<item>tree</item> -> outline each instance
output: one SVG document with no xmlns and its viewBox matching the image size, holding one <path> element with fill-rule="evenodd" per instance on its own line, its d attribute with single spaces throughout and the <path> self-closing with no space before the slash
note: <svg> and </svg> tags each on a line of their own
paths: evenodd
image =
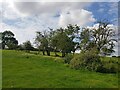
<svg viewBox="0 0 120 90">
<path fill-rule="evenodd" d="M 76 50 L 79 48 L 79 42 L 76 41 L 79 40 L 80 40 L 79 32 L 80 28 L 78 25 L 74 25 L 70 24 L 66 27 L 68 28 L 65 28 L 65 32 L 70 39 L 71 41 L 71 48 L 74 55 L 75 51 Z"/>
<path fill-rule="evenodd" d="M 57 29 L 54 33 L 53 37 L 51 38 L 51 42 L 53 49 L 54 47 L 55 53 L 55 57 L 57 54 L 56 53 L 57 49 L 61 51 L 62 53 L 62 57 L 63 57 L 67 54 L 72 52 L 70 51 L 73 51 L 75 44 L 76 43 L 72 40 L 75 38 L 75 30 L 76 30 L 74 26 L 70 25 L 68 27 L 64 29 L 62 28 Z"/>
<path fill-rule="evenodd" d="M 2 34 L 2 48 L 4 49 L 6 45 L 8 48 L 9 49 L 16 49 L 18 44 L 18 42 L 14 36 L 14 34 L 10 31 L 4 31 Z"/>
<path fill-rule="evenodd" d="M 30 52 L 30 50 L 33 50 L 33 47 L 30 41 L 27 41 L 23 43 L 23 47 L 25 51 L 26 50 L 28 52 Z"/>
<path fill-rule="evenodd" d="M 57 31 L 53 31 L 53 29 L 49 28 L 50 30 L 50 37 L 49 38 L 50 42 L 50 46 L 53 50 L 55 54 L 55 56 L 58 56 L 57 52 L 58 50 L 58 46 L 57 48 L 58 42 L 58 37 L 60 36 L 57 35 Z"/>
<path fill-rule="evenodd" d="M 79 43 L 73 40 L 79 37 L 78 36 L 79 26 L 75 25 L 73 25 L 69 24 L 65 29 L 61 28 L 58 29 L 51 32 L 52 33 L 51 37 L 52 35 L 51 40 L 51 46 L 54 50 L 55 54 L 56 57 L 57 55 L 56 51 L 58 50 L 62 52 L 62 56 L 63 58 L 66 54 L 71 53 L 72 50 L 73 54 L 78 47 L 78 45 Z"/>
<path fill-rule="evenodd" d="M 21 44 L 17 46 L 17 50 L 24 50 L 24 46 L 25 45 Z"/>
<path fill-rule="evenodd" d="M 39 51 L 42 50 L 43 54 L 44 55 L 45 55 L 45 51 L 46 51 L 48 56 L 50 56 L 50 53 L 48 40 L 48 36 L 45 31 L 43 35 L 41 32 L 36 32 L 36 36 L 35 41 L 36 44 L 39 49 Z"/>
<path fill-rule="evenodd" d="M 62 57 L 64 57 L 66 53 L 70 53 L 71 51 L 71 44 L 72 46 L 71 42 L 72 43 L 70 39 L 63 30 L 65 29 L 60 28 L 61 31 L 58 33 L 58 39 L 59 39 L 57 47 L 59 48 L 57 49 L 60 49 L 62 53 Z"/>
<path fill-rule="evenodd" d="M 90 29 L 86 28 L 83 28 L 81 34 L 80 32 L 80 37 L 81 41 L 80 44 L 80 48 L 82 51 L 83 52 L 87 51 L 88 50 L 92 48 L 92 45 L 89 44 L 92 43 L 91 37 L 91 33 Z M 90 47 L 91 45 L 91 48 Z"/>
<path fill-rule="evenodd" d="M 99 21 L 101 22 L 97 22 L 99 23 L 99 27 L 97 28 L 92 29 L 86 28 L 83 30 L 80 36 L 81 36 L 81 46 L 82 50 L 86 51 L 89 50 L 94 47 L 95 49 L 96 47 L 96 49 L 99 55 L 100 54 L 109 55 L 113 52 L 115 51 L 113 49 L 115 45 L 114 42 L 115 41 L 117 41 L 112 37 L 116 34 L 114 34 L 114 30 L 109 27 L 109 23 L 105 21 Z"/>
</svg>

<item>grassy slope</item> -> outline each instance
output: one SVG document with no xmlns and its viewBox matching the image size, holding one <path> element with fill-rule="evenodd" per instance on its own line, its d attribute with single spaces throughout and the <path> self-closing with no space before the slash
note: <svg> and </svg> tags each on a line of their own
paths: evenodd
<svg viewBox="0 0 120 90">
<path fill-rule="evenodd" d="M 0 90 L 2 87 L 2 51 L 0 49 Z"/>
<path fill-rule="evenodd" d="M 40 55 L 40 56 L 37 55 L 27 54 L 23 52 L 13 51 L 3 51 L 3 88 L 9 88 L 13 87 L 20 88 L 80 88 L 90 88 L 88 87 L 95 88 L 117 88 L 118 86 L 118 78 L 117 74 L 104 74 L 93 72 L 77 70 L 74 70 L 67 67 L 62 63 L 54 62 L 54 59 L 59 59 L 59 58 L 44 56 Z"/>
</svg>

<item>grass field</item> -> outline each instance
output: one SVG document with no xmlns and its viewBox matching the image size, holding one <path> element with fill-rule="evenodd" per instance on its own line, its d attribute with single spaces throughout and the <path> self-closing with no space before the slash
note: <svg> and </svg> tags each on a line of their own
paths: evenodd
<svg viewBox="0 0 120 90">
<path fill-rule="evenodd" d="M 2 51 L 0 49 L 0 89 L 2 89 Z"/>
<path fill-rule="evenodd" d="M 3 56 L 2 60 L 3 74 L 2 87 L 5 88 L 118 88 L 118 75 L 116 74 L 106 74 L 93 72 L 81 70 L 75 70 L 65 66 L 62 62 L 62 59 L 58 57 L 48 56 L 44 56 L 40 55 L 30 54 L 20 51 L 12 51 L 4 50 L 2 54 Z M 58 61 L 60 62 L 57 62 Z"/>
</svg>

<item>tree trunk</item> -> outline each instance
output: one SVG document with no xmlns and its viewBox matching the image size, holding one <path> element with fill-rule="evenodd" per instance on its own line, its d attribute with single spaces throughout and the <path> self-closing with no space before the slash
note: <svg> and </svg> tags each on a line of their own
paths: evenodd
<svg viewBox="0 0 120 90">
<path fill-rule="evenodd" d="M 66 52 L 62 51 L 62 57 L 65 57 L 65 53 Z"/>
<path fill-rule="evenodd" d="M 50 56 L 50 51 L 48 46 L 46 49 L 46 51 L 48 56 Z"/>
<path fill-rule="evenodd" d="M 56 47 L 54 50 L 55 56 L 55 57 L 60 55 L 57 54 L 57 52 Z"/>
<path fill-rule="evenodd" d="M 55 56 L 57 56 L 56 50 L 55 52 L 54 50 Z"/>
<path fill-rule="evenodd" d="M 50 51 L 48 50 L 46 50 L 48 56 L 50 56 Z"/>
<path fill-rule="evenodd" d="M 76 52 L 73 52 L 73 56 L 75 53 Z"/>
<path fill-rule="evenodd" d="M 38 53 L 37 54 L 41 53 L 40 52 L 40 49 L 38 49 Z"/>
<path fill-rule="evenodd" d="M 5 49 L 5 45 L 3 44 L 1 44 L 2 49 Z"/>
<path fill-rule="evenodd" d="M 42 53 L 43 51 L 43 55 L 45 55 L 45 51 L 43 49 Z"/>
</svg>

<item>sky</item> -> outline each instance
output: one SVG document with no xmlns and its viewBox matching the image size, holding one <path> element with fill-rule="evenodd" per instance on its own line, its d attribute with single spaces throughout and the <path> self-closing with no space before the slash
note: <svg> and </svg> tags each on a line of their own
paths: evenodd
<svg viewBox="0 0 120 90">
<path fill-rule="evenodd" d="M 49 30 L 49 28 L 51 28 L 55 29 L 61 27 L 65 27 L 69 24 L 79 24 L 77 25 L 84 27 L 88 27 L 86 26 L 92 27 L 97 25 L 96 22 L 98 20 L 108 19 L 111 23 L 109 26 L 115 29 L 117 33 L 119 31 L 115 28 L 118 26 L 118 0 L 109 0 L 109 2 L 104 2 L 96 0 L 84 0 L 84 3 L 83 0 L 66 0 L 66 2 L 62 2 L 65 0 L 58 0 L 58 2 L 54 2 L 53 0 L 29 0 L 29 2 L 24 0 L 0 0 L 0 17 L 1 21 L 0 26 L 0 32 L 2 32 L 6 30 L 8 30 L 12 31 L 15 35 L 16 39 L 19 41 L 19 45 L 27 40 L 29 40 L 33 43 L 34 43 L 35 33 L 36 31 L 40 31 Z M 116 48 L 115 46 L 116 54 L 118 51 L 118 46 L 116 42 Z"/>
</svg>

